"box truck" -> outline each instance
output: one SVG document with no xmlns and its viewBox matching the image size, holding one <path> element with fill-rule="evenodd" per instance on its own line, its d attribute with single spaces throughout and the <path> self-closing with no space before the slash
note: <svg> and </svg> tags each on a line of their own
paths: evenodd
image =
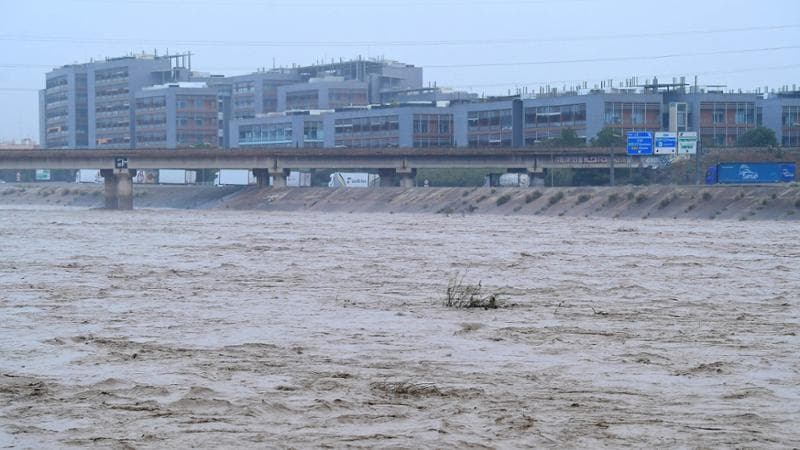
<svg viewBox="0 0 800 450">
<path fill-rule="evenodd" d="M 706 184 L 760 184 L 789 183 L 796 181 L 796 164 L 791 162 L 780 162 L 776 163 L 768 162 L 737 162 L 735 163 L 722 163 L 709 167 L 706 172 Z"/>
<path fill-rule="evenodd" d="M 100 174 L 100 171 L 95 169 L 81 169 L 76 172 L 76 176 L 75 183 L 100 183 L 104 181 Z"/>
<path fill-rule="evenodd" d="M 530 174 L 524 173 L 512 173 L 496 174 L 497 173 L 488 175 L 484 178 L 484 186 L 489 187 L 529 187 L 531 182 Z"/>
<path fill-rule="evenodd" d="M 256 184 L 256 179 L 251 170 L 229 169 L 223 169 L 219 170 L 214 184 L 218 186 L 233 185 L 239 185 L 244 186 Z"/>
<path fill-rule="evenodd" d="M 329 187 L 366 188 L 376 186 L 379 182 L 379 175 L 365 172 L 336 172 L 330 175 Z"/>
<path fill-rule="evenodd" d="M 196 172 L 190 170 L 160 169 L 158 169 L 158 184 L 178 184 L 180 185 L 191 184 L 196 184 Z"/>
</svg>

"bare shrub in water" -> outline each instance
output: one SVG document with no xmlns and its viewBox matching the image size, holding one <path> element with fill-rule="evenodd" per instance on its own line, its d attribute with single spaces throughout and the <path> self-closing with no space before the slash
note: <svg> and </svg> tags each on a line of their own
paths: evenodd
<svg viewBox="0 0 800 450">
<path fill-rule="evenodd" d="M 484 293 L 481 282 L 476 285 L 464 283 L 465 275 L 457 273 L 449 280 L 444 301 L 444 305 L 448 307 L 459 308 L 473 308 L 496 309 L 499 307 L 498 303 L 499 297 L 497 293 Z"/>
</svg>

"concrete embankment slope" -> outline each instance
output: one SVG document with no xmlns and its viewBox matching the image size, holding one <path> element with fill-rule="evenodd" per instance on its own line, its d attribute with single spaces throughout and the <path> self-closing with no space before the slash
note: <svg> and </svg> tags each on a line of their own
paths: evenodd
<svg viewBox="0 0 800 450">
<path fill-rule="evenodd" d="M 721 219 L 732 220 L 800 220 L 800 187 L 794 184 L 769 186 L 672 186 L 580 188 L 395 188 L 361 189 L 295 188 L 272 189 L 196 186 L 136 186 L 134 203 L 137 208 L 228 209 L 278 211 L 312 211 L 338 213 L 362 213 L 371 212 L 394 213 L 537 215 L 574 217 Z M 66 184 L 0 184 L 0 205 L 39 205 L 101 207 L 103 200 L 102 186 Z"/>
<path fill-rule="evenodd" d="M 287 211 L 313 211 L 351 213 L 379 212 L 396 213 L 538 215 L 577 217 L 730 219 L 741 220 L 797 220 L 800 216 L 800 186 L 724 186 L 673 186 L 581 188 L 453 188 L 312 189 L 250 190 L 243 191 L 218 207 L 224 208 Z"/>
<path fill-rule="evenodd" d="M 101 208 L 104 204 L 104 186 L 100 184 L 48 183 L 10 183 L 0 185 L 0 204 L 11 205 L 38 205 Z M 146 185 L 134 185 L 134 207 L 139 208 L 151 208 L 204 209 L 216 206 L 232 195 L 238 193 L 243 188 L 235 187 Z"/>
</svg>

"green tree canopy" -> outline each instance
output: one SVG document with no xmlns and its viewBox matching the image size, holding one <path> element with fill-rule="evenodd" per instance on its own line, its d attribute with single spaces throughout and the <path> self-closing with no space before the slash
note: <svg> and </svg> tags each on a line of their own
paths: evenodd
<svg viewBox="0 0 800 450">
<path fill-rule="evenodd" d="M 604 127 L 593 141 L 593 145 L 596 147 L 621 147 L 625 146 L 627 142 L 625 137 L 620 133 L 622 132 L 610 127 Z"/>
<path fill-rule="evenodd" d="M 578 136 L 577 131 L 571 128 L 565 128 L 561 130 L 559 137 L 553 138 L 543 142 L 540 145 L 544 147 L 581 147 L 586 145 L 585 140 Z"/>
<path fill-rule="evenodd" d="M 747 132 L 739 138 L 737 145 L 741 147 L 773 147 L 778 145 L 777 137 L 774 131 L 768 128 L 762 127 L 758 127 Z"/>
</svg>

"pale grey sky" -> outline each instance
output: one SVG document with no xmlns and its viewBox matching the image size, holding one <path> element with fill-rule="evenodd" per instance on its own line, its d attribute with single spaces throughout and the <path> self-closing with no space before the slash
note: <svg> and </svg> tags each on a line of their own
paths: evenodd
<svg viewBox="0 0 800 450">
<path fill-rule="evenodd" d="M 721 84 L 749 90 L 759 86 L 800 85 L 800 0 L 673 0 L 660 2 L 651 0 L 295 0 L 256 1 L 252 0 L 0 0 L 0 140 L 38 137 L 38 89 L 44 86 L 44 74 L 51 68 L 70 63 L 157 49 L 158 53 L 192 51 L 194 70 L 234 75 L 276 65 L 309 64 L 322 59 L 381 56 L 425 67 L 425 81 L 488 94 L 500 94 L 524 85 L 535 91 L 541 84 L 560 86 L 583 80 L 593 84 L 601 79 L 658 76 L 662 79 L 699 74 L 701 84 Z"/>
</svg>

